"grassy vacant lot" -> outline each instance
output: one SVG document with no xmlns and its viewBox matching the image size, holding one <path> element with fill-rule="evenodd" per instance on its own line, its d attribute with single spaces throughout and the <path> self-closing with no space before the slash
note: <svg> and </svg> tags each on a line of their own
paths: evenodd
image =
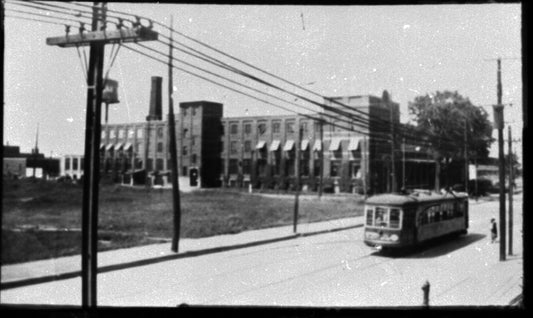
<svg viewBox="0 0 533 318">
<path fill-rule="evenodd" d="M 2 264 L 7 264 L 77 254 L 81 251 L 81 216 L 82 186 L 64 183 L 26 179 L 24 180 L 4 180 L 2 198 Z M 293 224 L 294 195 L 269 196 L 229 190 L 216 189 L 181 194 L 181 238 L 195 238 L 239 232 L 247 230 Z M 172 238 L 172 199 L 170 190 L 160 190 L 122 187 L 115 185 L 102 185 L 100 189 L 99 222 L 100 251 L 166 241 Z M 362 214 L 361 198 L 349 195 L 337 196 L 325 196 L 320 200 L 314 195 L 300 195 L 300 207 L 299 224 L 343 217 L 352 217 Z"/>
</svg>

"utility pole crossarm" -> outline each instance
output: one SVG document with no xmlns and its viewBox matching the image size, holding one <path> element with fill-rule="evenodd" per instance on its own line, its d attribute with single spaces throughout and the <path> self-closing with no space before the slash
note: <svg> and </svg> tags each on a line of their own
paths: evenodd
<svg viewBox="0 0 533 318">
<path fill-rule="evenodd" d="M 158 40 L 158 33 L 149 28 L 142 26 L 139 27 L 119 29 L 108 31 L 93 31 L 70 35 L 55 37 L 50 37 L 46 39 L 46 44 L 52 46 L 56 45 L 62 47 L 86 46 L 96 42 L 102 42 L 106 44 L 123 43 L 147 41 Z"/>
</svg>

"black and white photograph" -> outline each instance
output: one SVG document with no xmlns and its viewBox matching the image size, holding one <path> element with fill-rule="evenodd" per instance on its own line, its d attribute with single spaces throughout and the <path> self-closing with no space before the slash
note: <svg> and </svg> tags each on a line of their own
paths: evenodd
<svg viewBox="0 0 533 318">
<path fill-rule="evenodd" d="M 388 4 L 285 4 L 45 1 L 3 0 L 3 107 L 0 308 L 65 308 L 86 311 L 101 308 L 242 308 L 369 309 L 524 308 L 524 169 L 523 142 L 527 103 L 523 86 L 523 5 L 519 2 Z"/>
</svg>

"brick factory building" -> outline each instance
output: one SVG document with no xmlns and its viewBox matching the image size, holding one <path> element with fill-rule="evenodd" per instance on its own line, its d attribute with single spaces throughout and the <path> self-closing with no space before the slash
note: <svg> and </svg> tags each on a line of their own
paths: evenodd
<svg viewBox="0 0 533 318">
<path fill-rule="evenodd" d="M 176 136 L 180 182 L 191 187 L 248 187 L 287 190 L 294 189 L 297 165 L 296 158 L 300 157 L 299 166 L 302 190 L 317 191 L 321 178 L 324 191 L 370 193 L 386 192 L 391 190 L 391 146 L 376 136 L 390 136 L 390 125 L 381 124 L 392 120 L 399 127 L 399 105 L 391 101 L 386 90 L 381 98 L 369 95 L 325 98 L 324 104 L 332 107 L 341 108 L 336 101 L 354 108 L 374 118 L 367 124 L 358 125 L 356 121 L 345 129 L 346 123 L 338 120 L 339 127 L 329 124 L 322 124 L 322 144 L 320 136 L 320 123 L 303 115 L 262 116 L 252 117 L 223 117 L 223 104 L 206 101 L 183 102 L 179 104 L 179 113 L 176 120 Z M 161 77 L 152 77 L 152 85 L 149 112 L 145 122 L 102 125 L 100 169 L 104 177 L 127 184 L 168 185 L 170 178 L 170 163 L 168 121 L 163 119 L 161 100 Z M 434 163 L 427 153 L 407 149 L 408 159 L 396 158 L 397 189 L 401 187 L 400 176 L 404 162 L 410 187 L 429 188 L 434 184 Z M 311 114 L 314 117 L 327 116 L 329 109 L 324 113 Z M 400 143 L 395 151 L 401 156 Z M 323 159 L 321 168 L 321 154 Z"/>
</svg>

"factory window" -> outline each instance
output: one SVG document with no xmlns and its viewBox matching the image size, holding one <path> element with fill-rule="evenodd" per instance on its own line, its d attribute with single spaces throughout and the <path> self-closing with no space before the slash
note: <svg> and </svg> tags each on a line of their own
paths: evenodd
<svg viewBox="0 0 533 318">
<path fill-rule="evenodd" d="M 280 128 L 281 124 L 278 122 L 274 122 L 273 125 L 273 133 L 278 133 L 280 132 Z"/>
<path fill-rule="evenodd" d="M 187 114 L 187 109 L 186 108 L 182 108 L 183 116 L 186 116 Z"/>
<path fill-rule="evenodd" d="M 245 142 L 244 140 L 244 152 L 248 153 L 251 152 L 251 142 L 250 140 L 246 140 Z"/>
<path fill-rule="evenodd" d="M 183 129 L 183 136 L 185 139 L 188 135 L 188 129 L 184 128 L 186 129 Z"/>
<path fill-rule="evenodd" d="M 106 138 L 106 132 L 104 129 L 101 134 L 101 140 L 105 140 Z"/>
<path fill-rule="evenodd" d="M 78 168 L 78 158 L 72 158 L 72 162 L 73 170 L 77 170 Z"/>
<path fill-rule="evenodd" d="M 248 123 L 244 125 L 244 130 L 245 134 L 248 134 L 246 135 L 250 134 L 252 129 L 252 125 Z"/>
<path fill-rule="evenodd" d="M 236 124 L 231 124 L 230 129 L 230 134 L 237 134 L 238 132 L 238 125 Z"/>
<path fill-rule="evenodd" d="M 316 177 L 320 176 L 321 164 L 321 160 L 319 159 L 315 159 L 314 162 L 314 176 Z"/>
<path fill-rule="evenodd" d="M 141 138 L 143 135 L 143 128 L 138 128 L 137 131 L 137 138 Z"/>
<path fill-rule="evenodd" d="M 182 151 L 182 155 L 188 155 L 188 150 L 187 146 L 183 146 Z"/>
<path fill-rule="evenodd" d="M 134 131 L 131 129 L 129 129 L 127 135 L 128 135 L 128 139 L 133 139 L 134 137 Z"/>
<path fill-rule="evenodd" d="M 192 164 L 196 164 L 197 162 L 197 154 L 192 154 L 191 161 Z"/>
<path fill-rule="evenodd" d="M 229 162 L 229 169 L 228 173 L 231 174 L 237 174 L 238 172 L 238 159 L 230 159 Z"/>
<path fill-rule="evenodd" d="M 243 159 L 242 163 L 243 173 L 244 174 L 250 174 L 252 169 L 252 163 L 250 159 Z"/>
<path fill-rule="evenodd" d="M 182 169 L 182 176 L 188 176 L 188 168 L 187 166 L 183 166 Z"/>
<path fill-rule="evenodd" d="M 66 157 L 68 158 L 65 158 L 65 170 L 70 170 L 70 158 Z"/>
<path fill-rule="evenodd" d="M 267 129 L 266 130 L 266 125 L 265 123 L 262 123 L 258 124 L 258 131 L 259 135 L 261 135 L 265 134 Z"/>
<path fill-rule="evenodd" d="M 340 160 L 332 160 L 330 163 L 330 176 L 333 177 L 338 177 L 340 174 Z"/>
<path fill-rule="evenodd" d="M 289 133 L 294 133 L 294 122 L 290 121 L 291 122 L 286 122 L 286 132 Z"/>
<path fill-rule="evenodd" d="M 237 145 L 237 141 L 232 141 L 230 144 L 230 154 L 236 154 L 238 150 Z"/>
<path fill-rule="evenodd" d="M 110 130 L 110 138 L 115 138 L 115 131 L 114 130 Z"/>
<path fill-rule="evenodd" d="M 156 161 L 156 170 L 160 171 L 164 169 L 164 160 L 161 158 L 157 158 Z"/>
<path fill-rule="evenodd" d="M 162 142 L 158 142 L 157 147 L 157 152 L 161 153 L 162 151 L 163 153 L 163 144 Z"/>
<path fill-rule="evenodd" d="M 308 176 L 309 174 L 309 160 L 307 159 L 301 159 L 300 162 L 300 175 L 304 176 Z"/>
<path fill-rule="evenodd" d="M 122 129 L 120 129 L 118 133 L 118 137 L 120 138 L 124 138 L 124 130 Z"/>
<path fill-rule="evenodd" d="M 306 121 L 302 121 L 300 124 L 300 127 L 302 131 L 303 134 L 304 132 L 304 134 L 308 132 L 308 123 Z"/>
<path fill-rule="evenodd" d="M 157 135 L 159 138 L 163 137 L 163 129 L 162 127 L 158 127 L 157 131 Z"/>
</svg>

